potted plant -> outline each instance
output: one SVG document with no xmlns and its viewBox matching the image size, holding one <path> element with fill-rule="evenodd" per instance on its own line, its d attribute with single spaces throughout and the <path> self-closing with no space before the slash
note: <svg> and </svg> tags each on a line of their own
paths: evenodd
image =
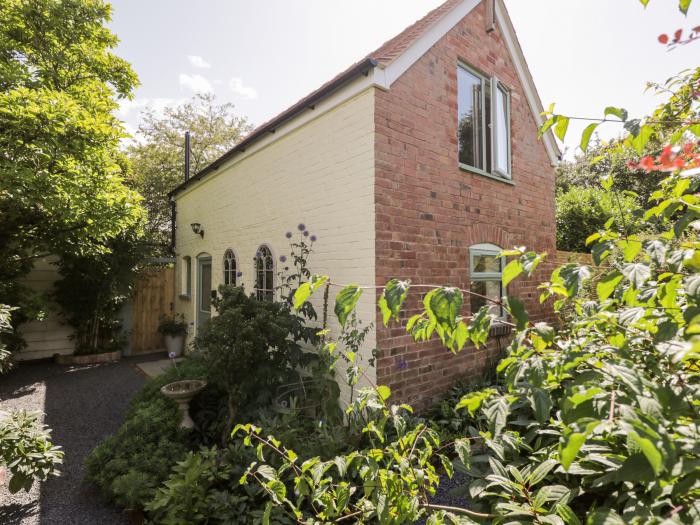
<svg viewBox="0 0 700 525">
<path fill-rule="evenodd" d="M 158 329 L 158 332 L 164 335 L 165 343 L 168 354 L 169 355 L 175 354 L 175 358 L 181 356 L 183 351 L 185 335 L 187 334 L 187 325 L 182 314 L 181 316 L 165 317 L 161 319 Z"/>
</svg>

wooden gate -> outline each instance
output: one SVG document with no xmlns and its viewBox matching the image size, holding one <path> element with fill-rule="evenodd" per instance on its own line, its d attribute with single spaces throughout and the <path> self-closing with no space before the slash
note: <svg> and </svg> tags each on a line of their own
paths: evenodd
<svg viewBox="0 0 700 525">
<path fill-rule="evenodd" d="M 174 267 L 152 267 L 144 269 L 135 284 L 132 303 L 131 354 L 137 354 L 150 353 L 164 350 L 163 337 L 157 330 L 161 317 L 173 315 L 175 296 Z"/>
</svg>

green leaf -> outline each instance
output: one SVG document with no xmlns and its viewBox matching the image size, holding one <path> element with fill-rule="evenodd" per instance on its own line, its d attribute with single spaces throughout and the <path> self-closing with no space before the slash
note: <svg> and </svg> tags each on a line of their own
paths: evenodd
<svg viewBox="0 0 700 525">
<path fill-rule="evenodd" d="M 529 317 L 521 300 L 512 296 L 507 296 L 506 301 L 507 307 L 510 314 L 515 322 L 517 330 L 522 330 L 527 327 L 529 321 Z"/>
<path fill-rule="evenodd" d="M 438 454 L 438 456 L 447 475 L 448 479 L 452 479 L 454 472 L 454 468 L 452 463 L 449 458 L 442 454 Z"/>
<path fill-rule="evenodd" d="M 514 259 L 507 264 L 503 270 L 502 276 L 503 288 L 507 287 L 509 283 L 523 272 L 523 267 L 519 259 Z"/>
<path fill-rule="evenodd" d="M 341 290 L 336 297 L 336 299 L 334 311 L 342 327 L 344 327 L 349 315 L 354 309 L 362 293 L 362 289 L 352 283 Z"/>
<path fill-rule="evenodd" d="M 563 445 L 560 445 L 559 454 L 560 462 L 566 471 L 567 471 L 577 455 L 581 447 L 586 440 L 586 434 L 577 432 L 574 432 L 565 437 Z"/>
<path fill-rule="evenodd" d="M 432 313 L 438 324 L 445 325 L 451 329 L 455 328 L 457 324 L 457 317 L 459 316 L 463 302 L 463 297 L 460 289 L 453 287 L 445 287 L 434 290 L 429 301 L 429 314 Z"/>
<path fill-rule="evenodd" d="M 386 326 L 392 317 L 398 321 L 400 309 L 407 296 L 410 284 L 406 281 L 401 281 L 396 279 L 392 279 L 387 283 L 379 300 L 378 305 L 382 313 L 384 326 Z"/>
<path fill-rule="evenodd" d="M 616 270 L 603 276 L 598 283 L 596 287 L 597 293 L 600 301 L 605 301 L 609 297 L 610 297 L 623 278 L 623 274 Z"/>
<path fill-rule="evenodd" d="M 592 123 L 587 126 L 584 130 L 581 137 L 580 148 L 585 152 L 586 152 L 592 135 L 595 130 L 598 127 L 599 123 Z"/>
<path fill-rule="evenodd" d="M 286 486 L 280 480 L 274 479 L 264 485 L 269 489 L 273 496 L 273 500 L 278 504 L 282 504 L 286 497 Z"/>
<path fill-rule="evenodd" d="M 542 137 L 557 121 L 558 120 L 558 116 L 556 115 L 552 115 L 545 121 L 538 131 L 538 139 Z"/>
<path fill-rule="evenodd" d="M 537 466 L 531 473 L 527 478 L 528 485 L 532 486 L 536 485 L 546 477 L 557 464 L 557 461 L 552 459 L 548 459 Z"/>
<path fill-rule="evenodd" d="M 570 119 L 564 116 L 559 116 L 555 125 L 554 130 L 555 135 L 563 142 L 568 129 Z"/>
<path fill-rule="evenodd" d="M 379 385 L 376 390 L 378 394 L 382 401 L 386 401 L 391 395 L 391 391 L 389 387 L 384 385 Z"/>
<path fill-rule="evenodd" d="M 634 260 L 637 255 L 641 252 L 642 247 L 642 243 L 636 236 L 631 236 L 627 239 L 621 239 L 616 242 L 617 246 L 619 247 L 623 254 L 625 261 L 630 262 Z"/>
<path fill-rule="evenodd" d="M 631 283 L 634 289 L 638 289 L 651 277 L 651 271 L 648 265 L 641 263 L 634 263 L 626 266 L 622 269 L 622 273 L 627 280 Z"/>
<path fill-rule="evenodd" d="M 630 431 L 628 434 L 629 438 L 637 445 L 649 462 L 655 474 L 659 475 L 663 468 L 663 462 L 662 455 L 652 441 L 647 438 L 642 437 L 634 431 Z"/>
<path fill-rule="evenodd" d="M 613 185 L 614 181 L 612 174 L 611 173 L 600 177 L 601 186 L 607 191 L 610 191 Z"/>
<path fill-rule="evenodd" d="M 457 439 L 454 444 L 456 452 L 459 458 L 459 459 L 466 468 L 470 468 L 471 450 L 470 443 L 468 439 Z"/>
<path fill-rule="evenodd" d="M 262 520 L 262 524 L 265 525 L 270 525 L 270 517 L 273 505 L 272 502 L 268 502 L 265 507 L 265 508 Z"/>
<path fill-rule="evenodd" d="M 307 301 L 313 292 L 321 286 L 328 280 L 328 276 L 312 275 L 309 281 L 301 284 L 295 292 L 293 300 L 293 305 L 296 310 L 299 310 L 303 304 Z"/>
<path fill-rule="evenodd" d="M 685 15 L 687 15 L 688 10 L 692 2 L 692 0 L 679 0 L 679 10 Z"/>
<path fill-rule="evenodd" d="M 628 117 L 628 113 L 626 109 L 609 106 L 604 109 L 604 114 L 606 117 L 610 115 L 616 116 L 618 118 L 622 121 L 626 121 Z"/>
<path fill-rule="evenodd" d="M 553 327 L 548 324 L 544 322 L 539 322 L 534 325 L 534 330 L 537 335 L 542 338 L 545 342 L 550 343 L 554 342 L 555 332 Z"/>
<path fill-rule="evenodd" d="M 470 393 L 463 396 L 454 409 L 459 410 L 466 407 L 471 417 L 479 409 L 484 401 L 492 396 L 496 391 L 493 389 L 488 389 Z"/>
<path fill-rule="evenodd" d="M 550 412 L 553 405 L 551 397 L 548 391 L 541 388 L 532 388 L 529 396 L 528 396 L 536 418 L 541 425 L 545 425 L 550 418 Z"/>
<path fill-rule="evenodd" d="M 557 515 L 563 519 L 566 525 L 581 525 L 580 521 L 571 508 L 566 503 L 560 502 L 555 505 L 554 509 Z"/>
</svg>

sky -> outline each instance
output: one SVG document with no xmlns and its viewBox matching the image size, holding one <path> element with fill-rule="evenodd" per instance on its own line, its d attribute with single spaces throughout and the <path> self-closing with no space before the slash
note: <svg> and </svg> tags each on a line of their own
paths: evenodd
<svg viewBox="0 0 700 525">
<path fill-rule="evenodd" d="M 279 113 L 440 4 L 442 0 L 160 0 L 111 0 L 114 9 L 111 27 L 121 41 L 116 52 L 132 64 L 141 81 L 133 100 L 124 102 L 118 115 L 132 132 L 137 129 L 141 111 L 148 105 L 158 110 L 189 98 L 198 92 L 212 91 L 220 102 L 234 102 L 237 112 L 256 126 Z M 631 117 L 644 116 L 662 100 L 644 91 L 647 81 L 659 82 L 700 62 L 700 43 L 694 43 L 669 51 L 657 41 L 658 34 L 672 32 L 682 27 L 687 30 L 700 24 L 700 0 L 692 6 L 686 19 L 677 9 L 677 0 L 651 0 L 645 10 L 638 0 L 505 0 L 544 107 L 554 102 L 557 113 L 587 117 L 601 116 L 605 106 L 612 105 L 627 108 Z M 575 153 L 585 123 L 572 123 L 564 147 L 569 158 Z M 600 136 L 605 139 L 618 135 L 622 126 L 610 123 L 600 127 Z"/>
</svg>

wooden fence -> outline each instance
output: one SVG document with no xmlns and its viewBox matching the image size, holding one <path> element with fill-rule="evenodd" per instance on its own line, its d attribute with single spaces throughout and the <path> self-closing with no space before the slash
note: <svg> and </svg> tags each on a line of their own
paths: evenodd
<svg viewBox="0 0 700 525">
<path fill-rule="evenodd" d="M 175 271 L 172 267 L 150 267 L 143 270 L 136 283 L 131 303 L 131 355 L 155 352 L 164 349 L 163 338 L 157 331 L 161 316 L 169 316 L 173 314 L 175 297 Z"/>
</svg>

